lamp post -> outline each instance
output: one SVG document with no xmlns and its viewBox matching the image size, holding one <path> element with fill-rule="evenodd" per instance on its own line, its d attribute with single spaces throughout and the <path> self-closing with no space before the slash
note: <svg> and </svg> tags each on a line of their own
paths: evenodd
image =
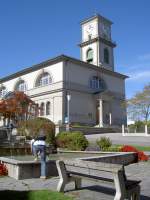
<svg viewBox="0 0 150 200">
<path fill-rule="evenodd" d="M 70 120 L 70 104 L 71 96 L 68 92 L 67 97 L 67 115 L 68 121 L 67 119 L 68 122 L 67 131 L 69 131 L 70 127 L 69 128 Z"/>
</svg>

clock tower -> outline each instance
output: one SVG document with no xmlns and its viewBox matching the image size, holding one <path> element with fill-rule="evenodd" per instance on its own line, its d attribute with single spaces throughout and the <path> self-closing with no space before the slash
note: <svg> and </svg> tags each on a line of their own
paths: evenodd
<svg viewBox="0 0 150 200">
<path fill-rule="evenodd" d="M 92 17 L 81 22 L 82 32 L 82 41 L 79 45 L 81 49 L 81 60 L 85 62 L 87 62 L 100 67 L 103 67 L 109 70 L 114 71 L 114 63 L 113 48 L 117 45 L 112 41 L 111 36 L 111 28 L 112 22 L 109 20 L 99 15 L 96 15 Z"/>
</svg>

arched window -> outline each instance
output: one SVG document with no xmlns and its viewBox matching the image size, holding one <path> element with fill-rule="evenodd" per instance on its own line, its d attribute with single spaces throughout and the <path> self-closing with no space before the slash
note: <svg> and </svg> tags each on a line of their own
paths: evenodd
<svg viewBox="0 0 150 200">
<path fill-rule="evenodd" d="M 104 50 L 104 63 L 109 64 L 109 51 L 106 47 Z"/>
<path fill-rule="evenodd" d="M 21 80 L 17 82 L 15 86 L 15 90 L 25 92 L 27 89 L 27 85 L 24 80 Z"/>
<path fill-rule="evenodd" d="M 88 63 L 93 63 L 93 50 L 92 49 L 88 49 L 87 51 L 86 60 Z"/>
<path fill-rule="evenodd" d="M 50 102 L 47 102 L 46 105 L 46 115 L 50 115 Z"/>
<path fill-rule="evenodd" d="M 2 86 L 0 89 L 0 98 L 3 98 L 7 93 L 6 87 Z"/>
<path fill-rule="evenodd" d="M 101 91 L 105 90 L 106 87 L 105 84 L 104 80 L 103 80 L 97 76 L 93 76 L 91 80 L 90 81 L 90 88 L 93 89 L 97 89 Z"/>
<path fill-rule="evenodd" d="M 52 83 L 52 79 L 49 73 L 45 72 L 43 73 L 37 78 L 35 86 L 37 87 L 41 86 L 45 86 L 51 84 Z"/>
<path fill-rule="evenodd" d="M 40 116 L 44 116 L 45 112 L 45 105 L 42 101 L 40 108 Z"/>
</svg>

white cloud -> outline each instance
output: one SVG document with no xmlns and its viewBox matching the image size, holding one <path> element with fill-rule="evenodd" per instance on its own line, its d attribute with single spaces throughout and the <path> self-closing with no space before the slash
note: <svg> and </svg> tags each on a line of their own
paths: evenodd
<svg viewBox="0 0 150 200">
<path fill-rule="evenodd" d="M 124 64 L 120 65 L 123 67 L 117 69 L 116 71 L 120 72 L 121 73 L 129 75 L 129 76 L 136 72 L 136 71 L 140 73 L 140 71 L 149 71 L 150 69 L 150 62 L 146 62 L 142 61 L 144 62 L 136 62 L 138 63 L 131 65 L 132 64 L 127 65 L 127 64 L 122 65 Z"/>
<path fill-rule="evenodd" d="M 138 58 L 138 60 L 143 61 L 145 61 L 150 60 L 150 53 L 142 55 L 141 54 Z"/>
<path fill-rule="evenodd" d="M 129 77 L 128 81 L 135 81 L 139 80 L 140 81 L 144 81 L 142 80 L 150 82 L 150 70 L 145 70 L 147 71 L 141 71 L 130 73 L 128 74 L 130 78 Z"/>
</svg>

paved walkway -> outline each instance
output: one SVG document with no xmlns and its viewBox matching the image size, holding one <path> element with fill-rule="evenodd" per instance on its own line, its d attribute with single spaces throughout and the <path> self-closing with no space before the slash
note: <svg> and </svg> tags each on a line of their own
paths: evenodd
<svg viewBox="0 0 150 200">
<path fill-rule="evenodd" d="M 84 180 L 82 189 L 80 190 L 75 191 L 74 189 L 74 185 L 72 183 L 67 185 L 65 194 L 68 195 L 75 197 L 75 200 L 113 200 L 115 192 L 114 188 L 108 187 L 110 188 L 101 185 L 97 182 L 92 182 Z M 0 178 L 0 190 L 22 190 L 20 191 L 29 190 L 38 190 L 45 189 L 56 190 L 57 185 L 58 181 L 58 177 L 54 177 L 46 180 L 36 179 L 16 180 L 12 178 L 8 177 L 4 177 L 6 178 Z M 127 176 L 134 179 L 138 179 L 142 180 L 141 187 L 141 200 L 150 200 L 150 161 L 146 162 L 141 162 L 137 164 L 133 164 L 129 166 L 127 166 L 125 170 L 126 170 Z M 1 200 L 1 195 L 0 198 Z"/>
<path fill-rule="evenodd" d="M 86 135 L 86 137 L 89 141 L 94 143 L 98 139 L 101 137 L 109 137 L 111 140 L 113 144 L 122 144 L 133 145 L 133 144 L 135 145 L 150 146 L 150 136 L 122 136 L 122 133 L 106 133 L 104 134 L 100 134 Z"/>
</svg>

